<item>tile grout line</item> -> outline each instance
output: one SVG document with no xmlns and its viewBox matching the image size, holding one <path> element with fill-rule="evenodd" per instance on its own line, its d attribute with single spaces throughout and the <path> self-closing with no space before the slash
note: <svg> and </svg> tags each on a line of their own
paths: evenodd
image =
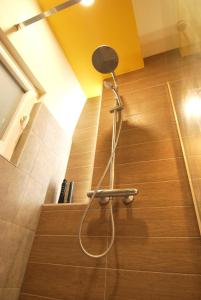
<svg viewBox="0 0 201 300">
<path fill-rule="evenodd" d="M 43 296 L 35 294 L 23 292 L 20 294 L 24 295 L 33 296 L 39 298 L 51 300 L 64 300 L 60 298 L 55 298 Z"/>
<path fill-rule="evenodd" d="M 144 270 L 128 269 L 118 268 L 106 267 L 108 268 L 99 267 L 97 268 L 96 266 L 92 267 L 87 266 L 69 265 L 58 264 L 44 263 L 33 262 L 29 262 L 29 264 L 40 265 L 56 266 L 68 268 L 68 267 L 73 268 L 97 270 L 107 270 L 105 269 L 112 271 L 132 272 L 137 273 L 142 273 L 167 274 L 171 275 L 192 276 L 197 276 L 201 277 L 201 273 L 190 273 L 172 272 L 166 272 L 158 271 Z"/>
<path fill-rule="evenodd" d="M 116 237 L 120 239 L 145 239 L 149 238 L 149 240 L 156 239 L 192 239 L 197 240 L 195 239 L 200 239 L 200 236 L 144 236 L 126 235 L 128 236 L 122 235 L 117 235 Z M 54 237 L 61 238 L 59 237 L 74 238 L 78 238 L 78 235 L 68 235 L 50 234 L 37 234 L 34 236 L 39 237 Z M 105 239 L 110 237 L 112 236 L 93 236 L 83 235 L 83 237 L 92 238 L 100 238 Z"/>
</svg>

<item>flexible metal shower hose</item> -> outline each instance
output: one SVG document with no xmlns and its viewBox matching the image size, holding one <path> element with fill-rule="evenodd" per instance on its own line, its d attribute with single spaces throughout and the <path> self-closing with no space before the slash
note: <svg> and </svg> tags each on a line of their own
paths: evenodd
<svg viewBox="0 0 201 300">
<path fill-rule="evenodd" d="M 116 138 L 116 142 L 115 143 L 108 162 L 102 175 L 98 183 L 90 200 L 83 214 L 80 225 L 79 230 L 79 241 L 82 251 L 88 256 L 92 258 L 100 258 L 106 255 L 110 251 L 112 247 L 114 242 L 115 232 L 115 226 L 114 222 L 113 209 L 112 205 L 111 200 L 109 201 L 110 209 L 111 220 L 112 234 L 111 241 L 108 247 L 103 253 L 95 255 L 90 253 L 85 249 L 83 244 L 82 241 L 82 227 L 89 210 L 98 190 L 99 190 L 102 183 L 107 173 L 115 155 L 115 153 L 118 143 L 121 131 L 122 125 L 122 120 L 121 111 L 122 110 L 118 111 L 119 122 L 119 126 Z"/>
</svg>

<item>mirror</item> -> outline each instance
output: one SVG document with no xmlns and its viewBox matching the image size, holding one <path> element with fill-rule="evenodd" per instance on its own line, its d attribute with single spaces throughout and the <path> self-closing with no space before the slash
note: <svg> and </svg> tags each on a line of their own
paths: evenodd
<svg viewBox="0 0 201 300">
<path fill-rule="evenodd" d="M 92 56 L 92 62 L 95 69 L 99 72 L 104 74 L 113 73 L 117 67 L 119 62 L 119 59 L 117 54 L 115 50 L 112 48 L 108 46 L 103 45 L 103 46 L 98 47 L 94 52 Z"/>
</svg>

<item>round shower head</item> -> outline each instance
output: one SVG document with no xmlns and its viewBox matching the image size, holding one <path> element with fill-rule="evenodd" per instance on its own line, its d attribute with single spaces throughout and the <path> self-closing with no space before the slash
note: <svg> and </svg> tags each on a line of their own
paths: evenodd
<svg viewBox="0 0 201 300">
<path fill-rule="evenodd" d="M 117 67 L 119 62 L 119 59 L 117 54 L 115 50 L 112 48 L 108 46 L 103 45 L 103 46 L 98 47 L 94 52 L 92 56 L 92 62 L 95 69 L 99 72 L 104 74 L 113 73 Z"/>
</svg>

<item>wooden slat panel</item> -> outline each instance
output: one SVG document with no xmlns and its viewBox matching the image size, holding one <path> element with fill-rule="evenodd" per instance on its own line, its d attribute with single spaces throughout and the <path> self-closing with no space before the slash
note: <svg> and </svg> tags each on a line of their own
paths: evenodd
<svg viewBox="0 0 201 300">
<path fill-rule="evenodd" d="M 153 273 L 145 272 L 123 271 L 117 271 L 109 270 L 108 273 L 107 291 L 106 300 L 162 300 L 178 299 L 187 300 L 201 300 L 201 275 L 189 275 L 173 274 Z"/>
<path fill-rule="evenodd" d="M 98 300 L 102 300 L 104 295 L 104 276 L 105 272 L 102 270 L 91 268 L 83 268 L 66 266 L 56 265 L 30 264 L 29 263 L 22 288 L 22 293 L 36 294 L 41 296 L 59 299 L 68 300 L 83 299 Z"/>
<path fill-rule="evenodd" d="M 108 263 L 108 268 L 119 269 L 125 269 L 147 271 L 161 272 L 178 273 L 201 274 L 201 243 L 200 238 L 148 238 L 150 239 L 140 238 L 135 239 L 131 238 L 116 238 L 115 244 L 112 250 L 109 254 Z"/>
</svg>

